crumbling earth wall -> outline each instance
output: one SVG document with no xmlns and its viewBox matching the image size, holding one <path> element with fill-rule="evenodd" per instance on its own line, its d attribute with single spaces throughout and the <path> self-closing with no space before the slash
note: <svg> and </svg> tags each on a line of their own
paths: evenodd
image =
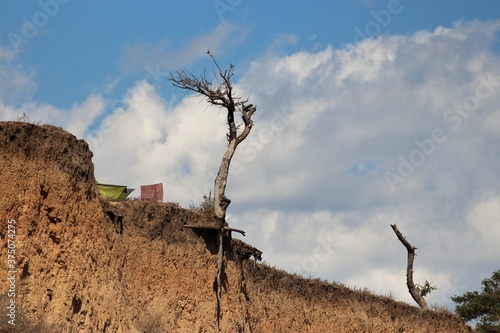
<svg viewBox="0 0 500 333">
<path fill-rule="evenodd" d="M 249 259 L 255 249 L 239 240 L 226 238 L 220 324 L 217 323 L 217 305 L 214 285 L 217 272 L 217 239 L 215 230 L 183 229 L 185 223 L 208 224 L 214 223 L 210 216 L 184 209 L 173 203 L 158 203 L 147 201 L 104 202 L 99 197 L 95 183 L 91 152 L 85 142 L 55 127 L 15 122 L 0 122 L 0 332 L 133 332 L 372 332 L 473 332 L 454 315 L 444 312 L 427 311 L 383 297 L 349 289 L 337 284 L 301 278 Z M 15 327 L 8 323 L 9 303 L 15 299 Z M 15 259 L 13 268 L 9 267 L 8 250 Z M 15 235 L 9 230 L 9 221 L 15 221 Z M 13 284 L 7 278 L 13 269 L 15 277 Z M 15 297 L 8 296 L 13 286 Z"/>
</svg>

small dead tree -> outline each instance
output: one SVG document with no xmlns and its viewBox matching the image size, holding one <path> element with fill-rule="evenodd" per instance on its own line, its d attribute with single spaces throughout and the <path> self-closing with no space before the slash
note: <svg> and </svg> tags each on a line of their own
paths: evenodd
<svg viewBox="0 0 500 333">
<path fill-rule="evenodd" d="M 224 154 L 216 177 L 214 183 L 214 214 L 218 221 L 218 226 L 203 226 L 185 225 L 184 227 L 191 228 L 214 229 L 218 230 L 218 269 L 216 281 L 217 283 L 217 319 L 219 322 L 220 314 L 222 274 L 223 270 L 224 242 L 224 235 L 229 232 L 234 231 L 245 235 L 244 231 L 238 229 L 230 228 L 226 220 L 226 211 L 231 201 L 225 194 L 230 165 L 231 161 L 238 146 L 249 134 L 253 126 L 252 116 L 256 111 L 256 107 L 234 94 L 232 79 L 234 66 L 231 64 L 228 69 L 222 70 L 218 63 L 209 50 L 207 53 L 212 59 L 217 69 L 218 84 L 214 85 L 206 76 L 206 72 L 202 76 L 197 76 L 185 70 L 177 71 L 175 77 L 171 72 L 170 79 L 174 86 L 184 90 L 193 92 L 205 98 L 209 104 L 215 106 L 225 109 L 227 112 L 227 119 L 228 131 L 227 135 L 228 145 Z M 235 113 L 240 113 L 243 127 L 237 125 L 235 118 Z"/>
<path fill-rule="evenodd" d="M 422 309 L 427 309 L 428 307 L 426 302 L 424 298 L 425 295 L 429 294 L 432 290 L 436 290 L 436 288 L 430 285 L 427 280 L 424 285 L 425 286 L 415 285 L 413 279 L 413 264 L 415 255 L 415 251 L 417 248 L 410 244 L 398 229 L 396 225 L 390 225 L 397 236 L 407 250 L 407 272 L 406 276 L 408 289 L 411 296 Z"/>
<path fill-rule="evenodd" d="M 230 164 L 237 147 L 249 134 L 253 126 L 252 117 L 257 108 L 251 104 L 247 104 L 248 99 L 244 100 L 240 97 L 234 96 L 232 80 L 234 66 L 231 64 L 229 68 L 223 71 L 212 54 L 208 51 L 207 53 L 212 59 L 217 68 L 220 80 L 219 84 L 214 86 L 207 78 L 205 72 L 202 76 L 197 77 L 191 73 L 184 70 L 178 71 L 174 77 L 172 73 L 170 79 L 175 87 L 194 92 L 206 98 L 209 104 L 226 109 L 227 113 L 228 134 L 227 135 L 228 145 L 222 159 L 214 185 L 214 211 L 215 215 L 220 221 L 221 225 L 225 223 L 226 212 L 231 200 L 225 196 L 225 192 Z M 235 113 L 240 111 L 243 124 L 243 129 L 238 132 L 238 127 L 235 120 Z"/>
</svg>

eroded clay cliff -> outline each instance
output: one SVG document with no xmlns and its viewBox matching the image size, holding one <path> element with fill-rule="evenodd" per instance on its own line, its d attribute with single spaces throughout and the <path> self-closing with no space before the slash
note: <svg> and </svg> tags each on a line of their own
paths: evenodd
<svg viewBox="0 0 500 333">
<path fill-rule="evenodd" d="M 1 309 L 0 330 L 7 332 L 267 332 L 473 332 L 454 315 L 444 312 L 424 311 L 419 308 L 368 293 L 354 291 L 337 284 L 306 279 L 280 271 L 250 259 L 254 249 L 238 240 L 226 238 L 221 311 L 219 324 L 217 320 L 217 304 L 214 287 L 217 270 L 217 238 L 214 231 L 182 228 L 185 223 L 212 223 L 209 216 L 184 209 L 173 203 L 162 204 L 145 201 L 105 202 L 100 199 L 95 183 L 91 153 L 86 143 L 57 128 L 16 122 L 0 122 L 0 216 L 1 262 L 0 299 Z M 5 278 L 8 271 L 8 239 L 15 240 L 15 328 L 8 321 L 11 282 Z M 15 237 L 9 237 L 8 221 L 15 221 Z"/>
</svg>

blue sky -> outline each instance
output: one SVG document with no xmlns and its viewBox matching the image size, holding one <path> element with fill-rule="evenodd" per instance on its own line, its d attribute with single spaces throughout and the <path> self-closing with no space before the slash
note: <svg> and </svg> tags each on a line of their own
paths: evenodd
<svg viewBox="0 0 500 333">
<path fill-rule="evenodd" d="M 228 187 L 230 225 L 247 230 L 246 241 L 263 250 L 266 262 L 292 272 L 363 287 L 410 302 L 404 279 L 406 254 L 388 224 L 394 222 L 419 250 L 415 264 L 416 281 L 423 283 L 426 278 L 439 288 L 427 298 L 430 304 L 452 306 L 448 297 L 481 287 L 480 282 L 498 268 L 500 229 L 500 1 L 394 1 L 262 1 L 258 0 L 170 1 L 12 1 L 0 0 L 0 120 L 13 120 L 26 113 L 32 121 L 56 124 L 88 142 L 93 152 L 96 177 L 101 182 L 127 184 L 138 189 L 141 184 L 164 182 L 165 200 L 188 205 L 210 191 L 224 147 L 226 130 L 223 112 L 206 108 L 206 103 L 173 88 L 166 78 L 169 72 L 185 68 L 196 74 L 213 67 L 206 53 L 209 48 L 223 66 L 234 63 L 236 91 L 258 106 L 254 130 L 235 155 Z"/>
<path fill-rule="evenodd" d="M 294 34 L 298 40 L 291 45 L 281 45 L 277 51 L 313 50 L 330 45 L 337 47 L 356 41 L 365 36 L 374 37 L 383 34 L 408 34 L 423 29 L 432 30 L 441 25 L 450 26 L 454 21 L 466 19 L 496 19 L 500 10 L 499 1 L 395 1 L 393 13 L 385 17 L 380 11 L 387 11 L 391 1 L 217 1 L 107 1 L 18 1 L 1 0 L 0 42 L 3 46 L 12 44 L 9 33 L 14 33 L 23 38 L 24 18 L 35 25 L 38 32 L 21 45 L 18 61 L 33 67 L 36 71 L 38 88 L 32 97 L 59 107 L 69 107 L 75 102 L 108 84 L 110 80 L 120 78 L 125 85 L 148 74 L 144 67 L 138 66 L 131 73 L 121 66 L 124 49 L 128 44 L 143 43 L 150 46 L 163 44 L 166 50 L 174 51 L 184 47 L 195 36 L 204 36 L 218 27 L 224 18 L 233 24 L 232 31 L 218 53 L 223 61 L 236 63 L 250 61 L 254 55 L 263 53 L 281 37 Z M 198 54 L 192 61 L 182 64 L 194 69 L 201 68 L 209 60 Z M 48 20 L 44 21 L 39 12 L 47 13 Z M 162 71 L 175 70 L 164 65 Z M 166 91 L 171 92 L 167 83 Z"/>
</svg>

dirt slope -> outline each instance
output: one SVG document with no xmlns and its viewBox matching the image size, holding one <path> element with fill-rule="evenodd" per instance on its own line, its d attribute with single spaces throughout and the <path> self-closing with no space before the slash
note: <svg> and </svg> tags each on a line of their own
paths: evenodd
<svg viewBox="0 0 500 333">
<path fill-rule="evenodd" d="M 216 239 L 214 232 L 182 229 L 184 223 L 211 223 L 209 217 L 181 208 L 175 204 L 162 204 L 140 201 L 109 203 L 100 200 L 95 183 L 90 151 L 86 143 L 57 128 L 13 122 L 0 122 L 0 307 L 0 331 L 21 332 L 327 332 L 473 332 L 456 317 L 447 313 L 428 311 L 367 293 L 353 291 L 339 285 L 301 278 L 247 259 L 253 248 L 237 240 L 227 238 L 220 326 L 218 330 L 216 317 L 217 309 L 214 283 L 217 270 Z M 15 241 L 15 298 L 8 295 L 12 290 L 7 259 L 8 239 Z M 8 324 L 9 302 L 15 299 L 15 326 Z M 15 219 L 16 235 L 9 238 L 8 223 Z"/>
</svg>

